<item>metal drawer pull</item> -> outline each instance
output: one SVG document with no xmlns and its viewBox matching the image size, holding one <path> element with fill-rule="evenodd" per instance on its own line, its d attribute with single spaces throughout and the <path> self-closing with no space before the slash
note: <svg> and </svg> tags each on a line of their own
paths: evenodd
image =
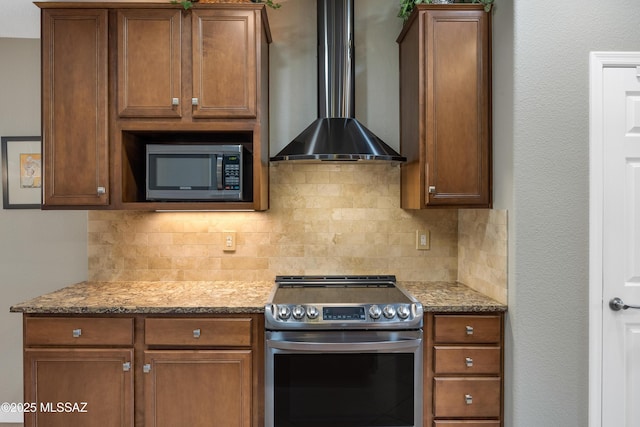
<svg viewBox="0 0 640 427">
<path fill-rule="evenodd" d="M 172 98 L 172 106 L 178 106 L 179 104 L 179 98 Z"/>
<path fill-rule="evenodd" d="M 629 305 L 625 304 L 621 298 L 617 297 L 614 297 L 616 298 L 611 299 L 609 303 L 610 308 L 614 311 L 626 310 L 630 308 L 635 309 L 640 309 L 640 306 L 636 305 Z"/>
<path fill-rule="evenodd" d="M 149 364 L 144 364 L 143 367 L 143 372 L 145 373 L 149 373 L 151 370 L 151 365 Z"/>
<path fill-rule="evenodd" d="M 466 394 L 465 397 L 465 402 L 467 405 L 471 405 L 473 402 L 473 400 L 472 395 L 468 394 Z"/>
<path fill-rule="evenodd" d="M 72 332 L 73 337 L 76 338 L 80 337 L 82 334 L 82 330 L 80 329 L 74 329 Z"/>
<path fill-rule="evenodd" d="M 474 333 L 474 328 L 471 326 L 466 326 L 466 334 L 469 335 L 473 335 Z"/>
<path fill-rule="evenodd" d="M 198 98 L 194 98 L 196 97 L 192 98 L 192 106 L 197 106 L 199 105 L 199 101 Z"/>
<path fill-rule="evenodd" d="M 97 187 L 97 193 L 98 195 L 102 195 L 106 194 L 106 188 L 101 186 Z"/>
<path fill-rule="evenodd" d="M 199 338 L 201 334 L 201 330 L 198 328 L 199 329 L 194 329 L 193 332 L 193 337 L 195 338 Z"/>
<path fill-rule="evenodd" d="M 470 357 L 466 357 L 465 359 L 465 363 L 467 367 L 473 367 L 473 359 Z"/>
</svg>

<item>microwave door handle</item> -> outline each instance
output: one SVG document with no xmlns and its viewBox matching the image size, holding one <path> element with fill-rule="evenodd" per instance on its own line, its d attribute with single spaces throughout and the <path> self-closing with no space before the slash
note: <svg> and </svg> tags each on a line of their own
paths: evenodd
<svg viewBox="0 0 640 427">
<path fill-rule="evenodd" d="M 216 156 L 216 179 L 217 187 L 218 191 L 223 189 L 223 184 L 222 180 L 223 176 L 223 156 Z"/>
</svg>

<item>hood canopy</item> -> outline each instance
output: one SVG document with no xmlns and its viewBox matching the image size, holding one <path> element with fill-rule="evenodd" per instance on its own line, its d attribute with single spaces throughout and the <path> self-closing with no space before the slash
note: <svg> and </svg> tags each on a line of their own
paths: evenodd
<svg viewBox="0 0 640 427">
<path fill-rule="evenodd" d="M 317 0 L 318 18 L 318 118 L 276 155 L 269 160 L 274 161 L 372 161 L 405 162 L 406 158 L 400 155 L 355 118 L 355 104 L 353 24 L 353 0 Z"/>
</svg>

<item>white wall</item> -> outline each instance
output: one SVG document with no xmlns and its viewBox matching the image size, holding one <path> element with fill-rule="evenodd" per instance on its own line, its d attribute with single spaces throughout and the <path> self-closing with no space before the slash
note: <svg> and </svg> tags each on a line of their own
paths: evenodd
<svg viewBox="0 0 640 427">
<path fill-rule="evenodd" d="M 14 304 L 85 279 L 87 275 L 87 212 L 57 212 L 34 210 L 0 210 L 0 402 L 22 402 L 22 318 L 20 314 L 9 313 L 9 307 Z M 0 38 L 0 136 L 25 136 L 40 135 L 40 80 L 39 39 L 16 39 Z M 8 414 L 0 412 L 0 422 L 8 420 Z"/>
<path fill-rule="evenodd" d="M 640 3 L 636 0 L 566 0 L 562 1 L 496 0 L 494 39 L 494 136 L 496 199 L 495 208 L 509 208 L 510 227 L 509 306 L 507 337 L 507 354 L 506 427 L 552 426 L 587 427 L 588 392 L 588 51 L 597 50 L 640 50 L 637 27 L 640 20 Z"/>
</svg>

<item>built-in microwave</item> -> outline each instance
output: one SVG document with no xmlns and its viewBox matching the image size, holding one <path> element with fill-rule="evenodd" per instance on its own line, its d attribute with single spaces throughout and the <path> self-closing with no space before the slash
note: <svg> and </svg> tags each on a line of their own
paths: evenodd
<svg viewBox="0 0 640 427">
<path fill-rule="evenodd" d="M 146 199 L 150 201 L 247 201 L 252 199 L 252 155 L 243 145 L 189 144 L 146 144 Z"/>
</svg>

